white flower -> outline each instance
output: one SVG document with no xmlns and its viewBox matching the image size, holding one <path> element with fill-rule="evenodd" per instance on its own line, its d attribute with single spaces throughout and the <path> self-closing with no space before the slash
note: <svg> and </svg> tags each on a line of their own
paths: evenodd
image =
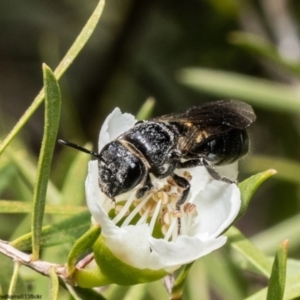
<svg viewBox="0 0 300 300">
<path fill-rule="evenodd" d="M 86 189 L 87 203 L 94 220 L 101 225 L 102 231 L 101 235 L 105 238 L 105 244 L 117 259 L 137 269 L 164 270 L 169 273 L 182 265 L 191 262 L 209 253 L 225 244 L 226 237 L 220 236 L 225 229 L 229 227 L 236 217 L 239 211 L 241 202 L 239 189 L 236 185 L 214 180 L 210 176 L 204 167 L 199 167 L 183 170 L 176 170 L 176 174 L 184 176 L 190 180 L 191 188 L 187 201 L 181 207 L 179 212 L 176 208 L 176 200 L 180 191 L 170 178 L 162 179 L 157 179 L 152 176 L 153 189 L 141 199 L 136 199 L 135 194 L 139 186 L 128 192 L 116 197 L 114 202 L 98 189 L 98 160 L 89 161 L 89 168 L 86 183 Z M 107 118 L 102 127 L 99 138 L 99 151 L 108 143 L 133 126 L 136 121 L 131 114 L 123 114 L 117 107 Z M 237 164 L 217 169 L 223 174 L 233 179 L 237 177 Z"/>
</svg>

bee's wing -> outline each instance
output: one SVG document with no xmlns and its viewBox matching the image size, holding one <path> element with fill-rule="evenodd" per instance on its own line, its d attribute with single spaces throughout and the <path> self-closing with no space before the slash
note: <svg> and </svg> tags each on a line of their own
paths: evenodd
<svg viewBox="0 0 300 300">
<path fill-rule="evenodd" d="M 174 113 L 166 115 L 152 119 L 152 120 L 162 122 L 174 122 L 186 124 L 188 123 L 200 126 L 202 129 L 206 127 L 214 126 L 218 127 L 224 125 L 233 128 L 241 129 L 245 129 L 249 126 L 255 121 L 256 117 L 254 112 L 251 106 L 246 103 L 236 100 L 222 100 L 218 101 L 210 102 L 197 106 L 195 106 L 183 112 L 179 113 Z"/>
</svg>

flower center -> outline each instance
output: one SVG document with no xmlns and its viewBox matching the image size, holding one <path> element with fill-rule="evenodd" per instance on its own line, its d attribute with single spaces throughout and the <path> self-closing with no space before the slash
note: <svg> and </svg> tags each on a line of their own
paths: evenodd
<svg viewBox="0 0 300 300">
<path fill-rule="evenodd" d="M 123 205 L 117 204 L 115 207 L 115 211 L 116 215 L 113 220 L 115 224 L 124 218 L 121 227 L 127 226 L 134 220 L 138 219 L 135 224 L 139 225 L 140 224 L 148 223 L 152 236 L 154 231 L 158 228 L 160 229 L 160 235 L 166 240 L 175 240 L 180 235 L 186 235 L 188 232 L 192 222 L 192 217 L 196 212 L 196 207 L 194 204 L 186 202 L 178 209 L 176 204 L 180 197 L 182 192 L 182 188 L 178 187 L 172 178 L 170 176 L 166 179 L 155 180 L 154 186 L 145 196 L 140 199 L 136 199 L 134 191 Z M 193 178 L 189 172 L 186 171 L 181 175 L 189 181 Z"/>
</svg>

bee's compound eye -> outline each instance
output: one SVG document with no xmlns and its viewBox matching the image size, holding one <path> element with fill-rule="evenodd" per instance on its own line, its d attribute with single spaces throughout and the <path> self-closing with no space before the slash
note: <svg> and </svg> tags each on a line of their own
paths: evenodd
<svg viewBox="0 0 300 300">
<path fill-rule="evenodd" d="M 144 175 L 144 169 L 143 164 L 139 161 L 135 161 L 137 162 L 132 162 L 128 164 L 127 169 L 127 175 L 124 181 L 123 188 L 123 189 L 127 191 L 135 187 L 142 179 Z"/>
</svg>

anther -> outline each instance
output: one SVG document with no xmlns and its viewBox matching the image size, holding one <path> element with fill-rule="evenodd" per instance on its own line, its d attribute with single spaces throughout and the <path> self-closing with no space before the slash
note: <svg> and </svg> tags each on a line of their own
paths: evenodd
<svg viewBox="0 0 300 300">
<path fill-rule="evenodd" d="M 191 181 L 192 177 L 192 176 L 188 171 L 184 171 L 183 176 L 184 177 L 189 181 Z"/>
<path fill-rule="evenodd" d="M 173 210 L 175 211 L 171 211 L 173 212 L 171 213 L 173 217 L 180 218 L 182 217 L 182 213 L 178 210 Z"/>
<path fill-rule="evenodd" d="M 195 212 L 196 210 L 196 205 L 191 203 L 186 203 L 183 207 L 183 211 L 186 213 L 190 213 L 190 214 Z"/>
</svg>

